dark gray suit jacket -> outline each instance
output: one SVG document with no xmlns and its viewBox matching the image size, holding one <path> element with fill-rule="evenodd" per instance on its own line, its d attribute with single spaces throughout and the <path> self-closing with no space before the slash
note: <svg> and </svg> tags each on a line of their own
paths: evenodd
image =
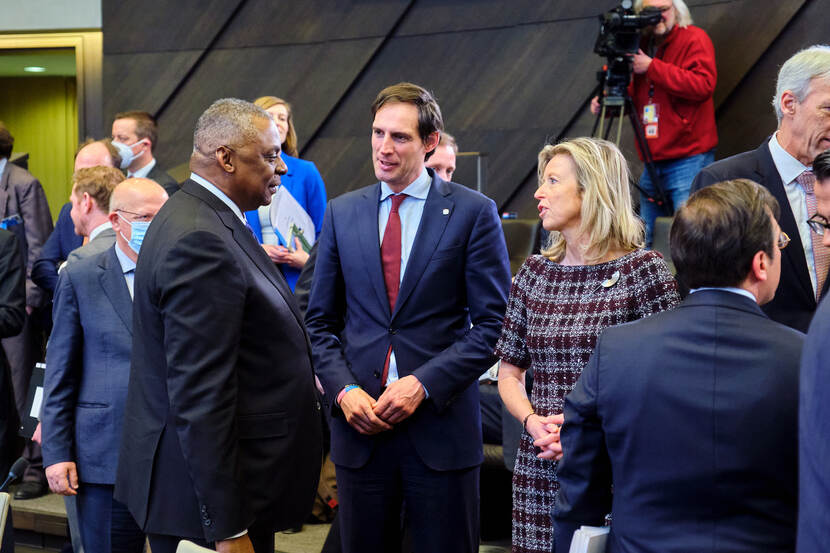
<svg viewBox="0 0 830 553">
<path fill-rule="evenodd" d="M 774 299 L 762 307 L 764 311 L 771 319 L 806 333 L 817 305 L 809 274 L 805 255 L 795 218 L 790 206 L 783 183 L 774 163 L 766 140 L 758 149 L 746 152 L 718 161 L 701 170 L 693 182 L 691 188 L 692 193 L 704 187 L 721 181 L 739 178 L 746 178 L 754 181 L 768 189 L 779 203 L 781 212 L 780 227 L 791 239 L 789 246 L 782 251 L 782 262 L 780 282 Z M 830 279 L 826 279 L 823 294 L 829 290 Z"/>
<path fill-rule="evenodd" d="M 148 178 L 153 180 L 163 187 L 168 194 L 168 196 L 173 196 L 179 189 L 179 184 L 175 179 L 159 167 L 158 162 L 147 175 Z"/>
<path fill-rule="evenodd" d="M 132 339 L 132 303 L 115 247 L 111 246 L 106 250 L 70 263 L 61 272 L 55 292 L 53 308 L 53 327 L 47 352 L 42 416 L 44 466 L 67 461 L 75 461 L 81 482 L 114 484 L 129 376 Z"/>
<path fill-rule="evenodd" d="M 0 220 L 16 214 L 23 219 L 23 226 L 10 227 L 18 236 L 23 257 L 26 261 L 26 272 L 27 276 L 26 287 L 27 305 L 34 307 L 42 307 L 48 300 L 48 295 L 30 280 L 31 270 L 44 244 L 53 228 L 52 219 L 44 191 L 37 178 L 24 169 L 8 161 L 0 179 Z"/>
<path fill-rule="evenodd" d="M 782 553 L 794 550 L 797 507 L 797 436 L 799 368 L 803 334 L 770 320 L 752 300 L 730 292 L 711 290 L 692 293 L 678 308 L 634 322 L 609 328 L 601 334 L 592 357 L 564 404 L 565 421 L 561 434 L 564 456 L 557 469 L 560 491 L 554 510 L 555 552 L 567 552 L 572 533 L 580 524 L 600 525 L 608 512 L 614 515 L 607 553 L 751 552 Z"/>
<path fill-rule="evenodd" d="M 0 339 L 17 335 L 23 327 L 26 313 L 25 308 L 25 267 L 19 250 L 16 235 L 0 228 Z M 4 476 L 19 453 L 20 442 L 17 436 L 18 414 L 14 399 L 10 370 L 1 344 L 0 346 L 0 473 Z"/>
<path fill-rule="evenodd" d="M 135 279 L 134 334 L 131 375 L 115 496 L 125 503 L 146 532 L 214 541 L 230 537 L 247 528 L 278 530 L 301 524 L 311 509 L 321 465 L 322 441 L 308 339 L 296 303 L 284 279 L 249 230 L 227 205 L 199 184 L 189 181 L 160 209 L 149 228 L 139 256 Z"/>
</svg>

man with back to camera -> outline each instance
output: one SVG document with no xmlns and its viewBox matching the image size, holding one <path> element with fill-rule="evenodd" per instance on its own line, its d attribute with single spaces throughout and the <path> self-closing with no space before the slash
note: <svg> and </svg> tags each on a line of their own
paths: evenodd
<svg viewBox="0 0 830 553">
<path fill-rule="evenodd" d="M 331 402 L 332 459 L 336 464 L 343 548 L 344 552 L 400 551 L 403 504 L 416 551 L 460 553 L 479 550 L 478 475 L 483 456 L 477 378 L 495 361 L 492 353 L 502 322 L 510 281 L 507 252 L 495 204 L 477 192 L 446 181 L 425 167 L 425 161 L 438 144 L 443 123 L 439 106 L 429 91 L 408 82 L 382 89 L 372 105 L 371 155 L 378 182 L 330 201 L 319 242 L 306 321 L 312 341 L 315 367 Z"/>
<path fill-rule="evenodd" d="M 561 438 L 563 458 L 558 467 L 560 490 L 553 512 L 555 552 L 568 552 L 572 534 L 581 524 L 601 526 L 607 513 L 613 516 L 607 552 L 668 553 L 694 551 L 790 552 L 794 549 L 797 511 L 797 437 L 799 362 L 804 334 L 769 319 L 758 307 L 773 298 L 781 272 L 782 252 L 789 240 L 776 221 L 779 205 L 767 190 L 746 178 L 718 183 L 692 195 L 676 215 L 671 231 L 671 254 L 678 271 L 693 290 L 677 309 L 605 330 L 574 390 L 566 397 Z"/>
<path fill-rule="evenodd" d="M 830 250 L 809 228 L 807 221 L 815 212 L 814 178 L 809 167 L 815 157 L 830 146 L 830 118 L 826 113 L 830 104 L 830 46 L 818 45 L 799 51 L 784 63 L 779 71 L 773 104 L 778 120 L 778 130 L 756 149 L 721 160 L 702 170 L 695 179 L 691 190 L 696 191 L 712 183 L 735 178 L 749 178 L 768 188 L 781 206 L 781 229 L 791 237 L 792 245 L 783 252 L 781 283 L 774 299 L 764 306 L 764 311 L 774 320 L 806 333 L 819 299 L 827 290 L 827 275 L 830 264 Z"/>
<path fill-rule="evenodd" d="M 153 154 L 158 140 L 158 130 L 155 118 L 146 111 L 128 111 L 116 114 L 112 126 L 112 141 L 118 150 L 122 159 L 120 168 L 127 171 L 127 177 L 148 178 L 157 182 L 172 196 L 179 188 L 177 181 L 158 166 Z"/>
<path fill-rule="evenodd" d="M 670 204 L 671 213 L 676 211 L 688 198 L 692 181 L 699 170 L 714 161 L 714 149 L 718 142 L 713 99 L 717 76 L 714 47 L 706 32 L 694 25 L 688 8 L 682 0 L 639 0 L 634 3 L 635 12 L 647 8 L 662 9 L 662 21 L 655 26 L 644 29 L 640 50 L 632 56 L 633 78 L 628 90 L 638 115 L 641 119 L 647 144 L 653 157 L 661 188 Z M 652 245 L 654 221 L 657 217 L 668 214 L 641 192 L 640 199 L 640 214 L 645 223 L 647 247 Z M 657 189 L 645 167 L 638 185 L 653 198 L 657 198 Z M 593 113 L 599 113 L 599 103 L 595 97 L 591 107 Z"/>
<path fill-rule="evenodd" d="M 96 254 L 91 254 L 69 264 L 62 270 L 54 300 L 54 324 L 47 352 L 42 416 L 44 464 L 51 489 L 58 494 L 77 497 L 77 513 L 84 550 L 88 553 L 141 553 L 146 538 L 123 504 L 112 498 L 129 376 L 132 344 L 132 297 L 135 265 L 146 228 L 168 196 L 162 187 L 151 180 L 134 178 L 120 182 L 110 196 L 109 219 L 115 232 L 115 244 Z M 116 168 L 97 167 L 80 171 L 100 172 L 109 171 L 122 175 Z"/>
<path fill-rule="evenodd" d="M 274 532 L 301 524 L 312 508 L 322 457 L 322 442 L 308 339 L 288 284 L 246 226 L 243 213 L 269 203 L 284 172 L 277 129 L 267 112 L 243 99 L 220 99 L 207 108 L 196 123 L 190 178 L 157 214 L 147 232 L 136 267 L 131 371 L 114 497 L 125 504 L 148 536 L 153 553 L 173 553 L 182 537 L 207 546 L 213 543 L 219 552 L 274 553 Z"/>
<path fill-rule="evenodd" d="M 830 388 L 827 373 L 830 362 L 826 343 L 830 330 L 830 304 L 826 300 L 821 302 L 813 318 L 805 343 L 801 364 L 801 378 L 799 416 L 799 511 L 797 553 L 817 553 L 825 550 L 830 519 L 830 475 L 827 470 L 827 459 L 830 452 L 830 411 L 828 407 L 830 399 Z M 812 164 L 815 180 L 816 214 L 810 218 L 811 231 L 820 236 L 824 245 L 830 246 L 830 173 L 830 150 L 826 150 L 817 156 Z"/>
</svg>

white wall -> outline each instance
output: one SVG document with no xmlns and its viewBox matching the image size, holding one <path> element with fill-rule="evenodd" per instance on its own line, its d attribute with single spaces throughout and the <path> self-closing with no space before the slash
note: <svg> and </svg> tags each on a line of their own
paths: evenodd
<svg viewBox="0 0 830 553">
<path fill-rule="evenodd" d="M 0 31 L 28 31 L 84 29 L 100 29 L 102 25 L 101 6 L 101 0 L 0 0 Z"/>
</svg>

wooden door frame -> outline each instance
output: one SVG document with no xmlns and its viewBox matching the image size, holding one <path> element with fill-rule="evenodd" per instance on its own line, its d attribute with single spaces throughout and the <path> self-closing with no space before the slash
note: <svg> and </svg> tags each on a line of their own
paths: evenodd
<svg viewBox="0 0 830 553">
<path fill-rule="evenodd" d="M 4 34 L 0 34 L 0 51 L 10 49 L 73 48 L 75 53 L 76 67 L 76 83 L 78 118 L 78 144 L 88 137 L 100 138 L 104 136 L 102 86 L 103 49 L 102 31 L 97 31 L 80 31 Z"/>
</svg>

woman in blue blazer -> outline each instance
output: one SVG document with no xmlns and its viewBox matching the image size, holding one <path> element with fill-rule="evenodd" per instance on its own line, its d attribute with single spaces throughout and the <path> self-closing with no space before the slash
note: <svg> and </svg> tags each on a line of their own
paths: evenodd
<svg viewBox="0 0 830 553">
<path fill-rule="evenodd" d="M 280 132 L 282 139 L 282 158 L 287 168 L 287 173 L 281 177 L 281 184 L 307 212 L 314 224 L 316 237 L 320 234 L 327 200 L 324 182 L 314 163 L 297 158 L 297 138 L 292 117 L 290 104 L 279 98 L 272 96 L 265 96 L 257 99 L 254 103 L 269 112 L 272 116 Z M 293 292 L 300 273 L 308 258 L 308 254 L 294 243 L 290 250 L 284 238 L 275 232 L 270 222 L 270 206 L 264 206 L 256 210 L 246 212 L 246 218 L 269 257 L 278 264 L 290 287 Z"/>
</svg>

